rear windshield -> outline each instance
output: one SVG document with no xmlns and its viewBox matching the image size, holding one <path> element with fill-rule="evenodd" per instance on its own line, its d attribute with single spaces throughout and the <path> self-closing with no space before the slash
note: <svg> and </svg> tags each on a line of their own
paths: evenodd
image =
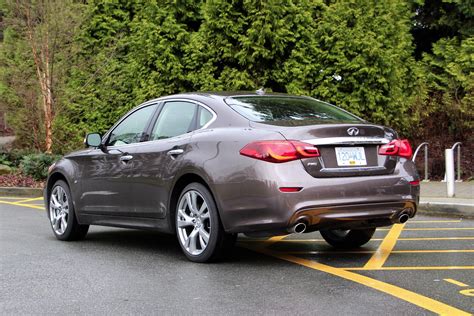
<svg viewBox="0 0 474 316">
<path fill-rule="evenodd" d="M 277 125 L 303 125 L 332 123 L 347 123 L 362 122 L 360 119 L 336 107 L 324 102 L 315 99 L 299 97 L 269 96 L 244 96 L 240 97 L 232 97 L 225 100 L 229 106 L 243 116 L 252 121 L 261 122 Z"/>
</svg>

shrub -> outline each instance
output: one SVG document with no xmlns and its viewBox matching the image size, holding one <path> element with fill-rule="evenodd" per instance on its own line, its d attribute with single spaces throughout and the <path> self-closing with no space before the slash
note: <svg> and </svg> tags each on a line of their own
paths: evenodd
<svg viewBox="0 0 474 316">
<path fill-rule="evenodd" d="M 43 180 L 47 178 L 48 172 L 48 168 L 51 164 L 60 159 L 61 156 L 41 153 L 43 154 L 32 154 L 24 156 L 20 164 L 21 169 L 24 174 L 30 176 L 36 180 Z"/>
</svg>

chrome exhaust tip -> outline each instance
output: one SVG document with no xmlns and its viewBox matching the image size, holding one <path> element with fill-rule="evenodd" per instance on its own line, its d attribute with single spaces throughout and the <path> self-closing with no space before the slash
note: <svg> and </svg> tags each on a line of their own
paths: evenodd
<svg viewBox="0 0 474 316">
<path fill-rule="evenodd" d="M 404 213 L 400 215 L 398 219 L 398 223 L 401 223 L 402 224 L 408 221 L 409 217 L 409 215 L 405 213 Z"/>
<path fill-rule="evenodd" d="M 304 233 L 307 227 L 305 223 L 301 222 L 296 224 L 288 230 L 290 231 L 288 232 L 292 233 L 296 233 L 300 234 Z"/>
</svg>

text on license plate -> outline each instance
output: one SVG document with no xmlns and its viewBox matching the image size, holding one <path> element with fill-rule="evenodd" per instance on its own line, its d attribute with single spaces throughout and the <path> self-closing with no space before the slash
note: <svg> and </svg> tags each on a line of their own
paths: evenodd
<svg viewBox="0 0 474 316">
<path fill-rule="evenodd" d="M 336 155 L 337 163 L 340 166 L 363 166 L 367 164 L 364 147 L 335 147 L 335 151 Z"/>
</svg>

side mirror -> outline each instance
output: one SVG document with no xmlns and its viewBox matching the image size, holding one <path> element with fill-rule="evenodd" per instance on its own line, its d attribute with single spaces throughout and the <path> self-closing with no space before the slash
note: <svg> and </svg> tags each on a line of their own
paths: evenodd
<svg viewBox="0 0 474 316">
<path fill-rule="evenodd" d="M 88 135 L 87 133 L 85 140 L 84 139 L 84 144 L 88 147 L 101 147 L 102 142 L 101 135 L 97 133 L 89 133 Z"/>
</svg>

